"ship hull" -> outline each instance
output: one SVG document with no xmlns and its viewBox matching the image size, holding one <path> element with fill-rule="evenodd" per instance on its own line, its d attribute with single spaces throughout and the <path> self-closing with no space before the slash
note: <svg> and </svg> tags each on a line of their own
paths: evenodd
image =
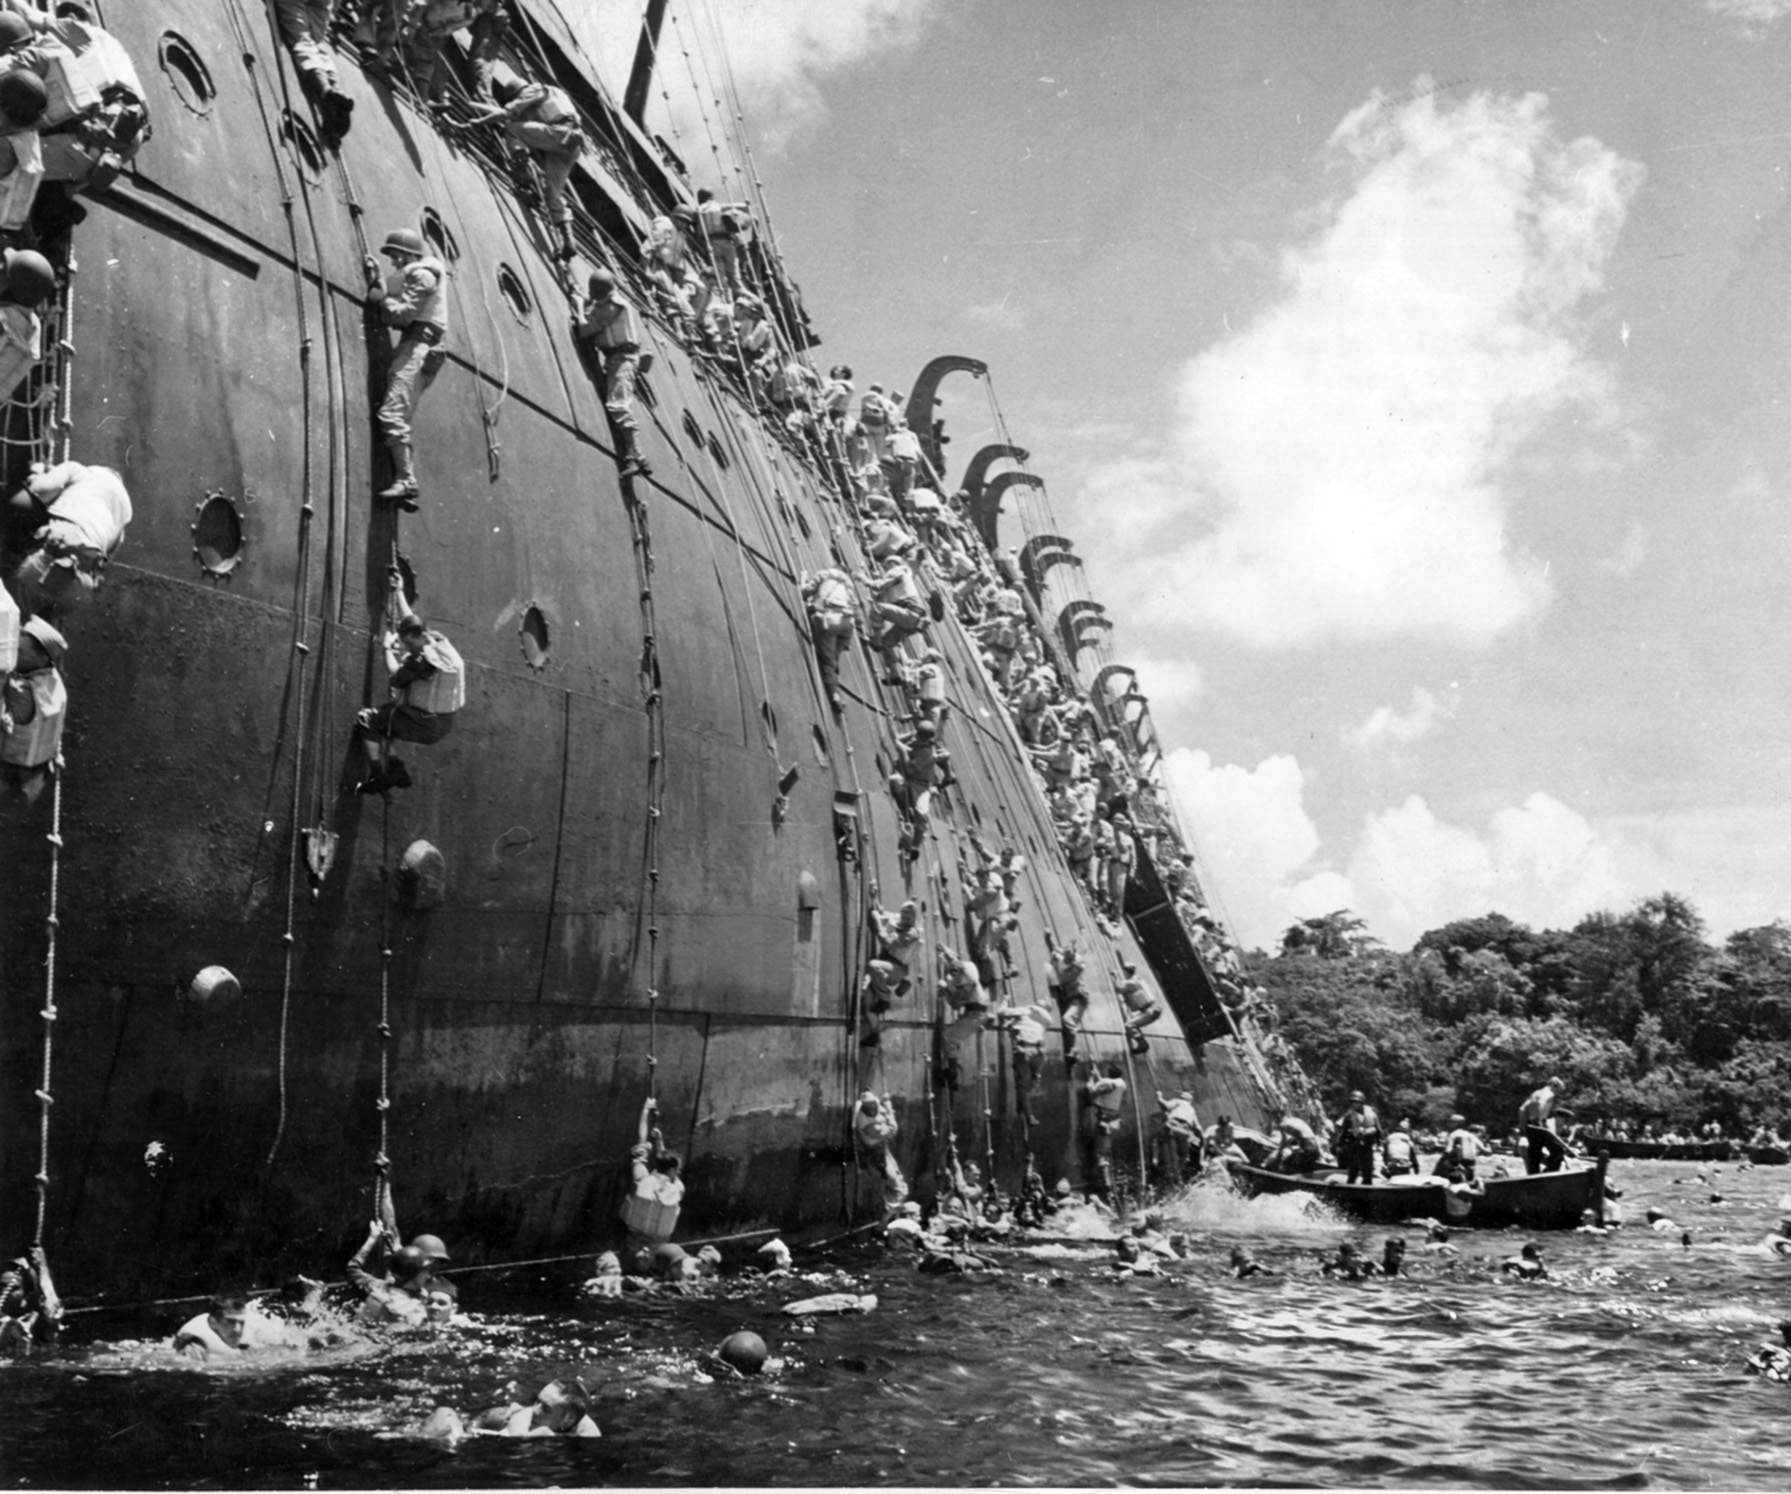
<svg viewBox="0 0 1791 1494">
<path fill-rule="evenodd" d="M 930 951 L 964 944 L 964 877 L 979 838 L 1025 853 L 1010 989 L 1023 1000 L 1046 991 L 1045 932 L 1091 951 L 1090 1049 L 1129 1067 L 1135 1099 L 1117 1157 L 1142 1166 L 1159 1091 L 1187 1088 L 1244 1124 L 1262 1124 L 1269 1100 L 1254 1058 L 1236 1038 L 1191 1045 L 1167 1016 L 1138 1057 L 1124 1045 L 1114 968 L 1138 946 L 1100 926 L 1071 878 L 1013 732 L 968 639 L 945 625 L 957 779 L 919 858 L 905 858 L 885 781 L 904 698 L 869 650 L 845 660 L 842 716 L 821 699 L 798 589 L 801 571 L 862 559 L 821 474 L 659 325 L 642 443 L 659 476 L 623 489 L 601 403 L 575 352 L 544 239 L 477 160 L 445 144 L 412 105 L 344 69 L 358 106 L 342 173 L 281 133 L 292 80 L 256 6 L 245 50 L 230 5 L 174 0 L 114 18 L 150 92 L 157 136 L 74 234 L 73 455 L 119 469 L 136 498 L 136 521 L 95 602 L 72 621 L 59 861 L 52 879 L 48 798 L 1 826 L 0 1196 L 31 1212 L 50 917 L 57 929 L 46 1244 L 72 1294 L 116 1296 L 330 1269 L 363 1234 L 378 1179 L 389 1176 L 403 1225 L 444 1235 L 460 1264 L 589 1252 L 613 1238 L 642 1100 L 652 1092 L 689 1180 L 681 1237 L 776 1229 L 819 1236 L 879 1215 L 880 1194 L 852 1148 L 849 1109 L 864 1087 L 890 1093 L 901 1125 L 895 1151 L 924 1190 L 950 1145 L 1014 1187 L 1029 1157 L 1048 1178 L 1082 1175 L 1077 1090 L 1054 1054 L 1033 1129 L 1021 1129 L 1005 1044 L 983 1034 L 957 1091 L 936 1084 L 940 1021 L 930 969 L 867 1047 L 859 996 L 872 906 L 919 900 Z M 355 202 L 370 234 L 433 216 L 452 243 L 450 359 L 416 419 L 423 511 L 402 520 L 370 500 L 383 475 L 369 418 L 389 340 L 365 329 Z M 416 787 L 385 800 L 357 795 L 353 713 L 383 697 L 382 578 L 395 556 L 414 579 L 419 607 L 468 659 L 468 702 L 443 742 L 403 751 Z M 221 501 L 237 519 L 242 546 L 221 573 L 197 529 Z M 440 894 L 420 897 L 401 867 L 418 842 L 441 852 Z M 189 982 L 215 964 L 241 981 L 240 1002 L 194 1001 Z M 199 106 L 171 36 L 207 67 L 214 93 Z M 334 838 L 330 864 L 311 866 L 312 830 Z"/>
</svg>

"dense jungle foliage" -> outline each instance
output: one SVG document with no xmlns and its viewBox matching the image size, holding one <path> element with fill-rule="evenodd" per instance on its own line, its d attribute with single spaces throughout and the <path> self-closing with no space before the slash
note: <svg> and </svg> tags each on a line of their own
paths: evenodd
<svg viewBox="0 0 1791 1494">
<path fill-rule="evenodd" d="M 1523 1097 L 1552 1074 L 1568 1081 L 1563 1103 L 1581 1122 L 1616 1121 L 1686 1129 L 1715 1119 L 1731 1134 L 1791 1126 L 1791 929 L 1783 921 L 1738 932 L 1713 946 L 1692 904 L 1670 893 L 1645 900 L 1625 914 L 1595 913 L 1568 930 L 1535 931 L 1495 913 L 1456 921 L 1424 934 L 1407 954 L 1385 950 L 1347 910 L 1308 920 L 1287 930 L 1277 956 L 1255 955 L 1254 973 L 1276 1003 L 1280 1030 L 1335 1115 L 1352 1088 L 1364 1089 L 1384 1117 L 1439 1127 L 1453 1109 L 1498 1131 L 1512 1126 Z"/>
</svg>

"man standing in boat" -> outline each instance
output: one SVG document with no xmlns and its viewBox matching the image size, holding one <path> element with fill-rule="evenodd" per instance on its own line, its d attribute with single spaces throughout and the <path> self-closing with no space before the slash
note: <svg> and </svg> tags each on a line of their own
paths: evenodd
<svg viewBox="0 0 1791 1494">
<path fill-rule="evenodd" d="M 1349 1107 L 1334 1127 L 1332 1144 L 1339 1159 L 1347 1169 L 1346 1182 L 1367 1184 L 1374 1182 L 1374 1160 L 1376 1146 L 1383 1133 L 1377 1114 L 1366 1102 L 1363 1091 L 1352 1090 L 1349 1097 Z"/>
<path fill-rule="evenodd" d="M 420 491 L 413 465 L 412 422 L 417 401 L 433 382 L 446 357 L 441 345 L 447 334 L 446 270 L 441 260 L 429 254 L 421 234 L 412 228 L 399 228 L 389 233 L 381 249 L 393 266 L 388 278 L 373 255 L 365 259 L 369 293 L 369 310 L 382 326 L 401 328 L 400 340 L 390 359 L 385 393 L 377 415 L 378 429 L 392 459 L 393 479 L 377 498 L 414 513 Z"/>
<path fill-rule="evenodd" d="M 1556 1132 L 1556 1121 L 1558 1094 L 1564 1086 L 1561 1078 L 1551 1077 L 1546 1084 L 1532 1093 L 1520 1107 L 1519 1116 L 1526 1143 L 1526 1172 L 1533 1174 L 1540 1171 L 1560 1171 L 1568 1151 Z"/>
<path fill-rule="evenodd" d="M 1277 1149 L 1266 1164 L 1269 1170 L 1285 1173 L 1308 1173 L 1321 1166 L 1322 1156 L 1319 1141 L 1311 1126 L 1291 1112 L 1283 1112 L 1279 1121 L 1280 1140 Z"/>
</svg>

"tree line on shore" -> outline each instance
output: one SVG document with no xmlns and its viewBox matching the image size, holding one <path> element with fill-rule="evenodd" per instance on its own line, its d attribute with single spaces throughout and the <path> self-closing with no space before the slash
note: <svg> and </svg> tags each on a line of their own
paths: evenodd
<svg viewBox="0 0 1791 1494">
<path fill-rule="evenodd" d="M 1274 1002 L 1283 1036 L 1335 1115 L 1352 1088 L 1369 1093 L 1387 1125 L 1399 1119 L 1438 1128 L 1456 1111 L 1499 1132 L 1513 1125 L 1524 1096 L 1552 1075 L 1567 1081 L 1563 1103 L 1579 1121 L 1689 1130 L 1715 1119 L 1731 1135 L 1791 1127 L 1791 927 L 1782 921 L 1737 932 L 1713 945 L 1699 914 L 1684 897 L 1664 892 L 1623 913 L 1595 912 L 1567 930 L 1534 930 L 1497 913 L 1454 921 L 1426 933 L 1405 954 L 1387 950 L 1345 909 L 1289 927 L 1276 954 L 1252 955 L 1253 972 Z"/>
</svg>

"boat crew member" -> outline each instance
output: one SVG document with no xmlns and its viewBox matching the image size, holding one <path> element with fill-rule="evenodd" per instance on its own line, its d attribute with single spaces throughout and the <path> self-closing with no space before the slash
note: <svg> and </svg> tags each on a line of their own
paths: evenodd
<svg viewBox="0 0 1791 1494">
<path fill-rule="evenodd" d="M 1117 990 L 1124 1007 L 1124 1031 L 1133 1052 L 1141 1055 L 1149 1053 L 1149 1043 L 1143 1029 L 1162 1016 L 1163 1007 L 1136 977 L 1135 967 L 1125 962 L 1122 966 L 1123 978 Z"/>
<path fill-rule="evenodd" d="M 1481 1144 L 1479 1136 L 1468 1127 L 1464 1117 L 1453 1113 L 1449 1118 L 1449 1129 L 1442 1152 L 1433 1168 L 1433 1175 L 1443 1176 L 1453 1183 L 1466 1183 L 1474 1181 Z"/>
<path fill-rule="evenodd" d="M 66 461 L 50 468 L 36 463 L 24 488 L 13 500 L 14 506 L 41 515 L 45 521 L 35 534 L 37 548 L 20 562 L 17 573 L 22 596 L 33 610 L 68 607 L 87 601 L 99 586 L 103 570 L 122 543 L 134 508 L 119 473 L 108 467 Z"/>
<path fill-rule="evenodd" d="M 1382 1152 L 1385 1174 L 1388 1178 L 1416 1174 L 1419 1169 L 1418 1149 L 1412 1135 L 1409 1121 L 1401 1120 L 1387 1136 L 1383 1144 Z"/>
<path fill-rule="evenodd" d="M 0 402 L 10 400 L 42 355 L 40 309 L 56 292 L 55 276 L 47 260 L 35 251 L 7 249 L 4 253 L 3 285 L 0 289 Z"/>
<path fill-rule="evenodd" d="M 34 1344 L 52 1339 L 59 1328 L 63 1309 L 52 1280 L 42 1248 L 34 1246 L 9 1261 L 0 1272 L 0 1357 L 20 1357 L 29 1354 Z"/>
<path fill-rule="evenodd" d="M 678 1154 L 666 1147 L 661 1131 L 655 1123 L 657 1103 L 651 1095 L 644 1101 L 640 1117 L 636 1144 L 631 1152 L 632 1189 L 621 1205 L 620 1216 L 627 1230 L 625 1258 L 631 1266 L 637 1266 L 642 1256 L 649 1258 L 656 1247 L 669 1241 L 676 1227 L 685 1190 Z"/>
<path fill-rule="evenodd" d="M 274 0 L 281 35 L 291 54 L 302 88 L 318 111 L 326 141 L 339 144 L 350 130 L 354 101 L 339 90 L 335 56 L 330 36 L 337 0 Z"/>
<path fill-rule="evenodd" d="M 1114 1139 L 1121 1125 L 1122 1111 L 1129 1088 L 1119 1063 L 1107 1062 L 1098 1076 L 1091 1077 L 1086 1087 L 1087 1104 L 1084 1109 L 1084 1134 L 1090 1153 L 1090 1192 L 1111 1201 L 1113 1190 L 1112 1160 Z"/>
<path fill-rule="evenodd" d="M 712 191 L 706 188 L 698 190 L 695 220 L 702 240 L 706 243 L 717 273 L 717 283 L 725 288 L 729 297 L 738 298 L 742 291 L 740 268 L 740 249 L 750 232 L 750 207 L 741 203 L 723 203 L 716 200 Z"/>
<path fill-rule="evenodd" d="M 1559 1171 L 1567 1155 L 1566 1149 L 1556 1132 L 1556 1117 L 1559 1091 L 1563 1088 L 1563 1081 L 1557 1077 L 1549 1079 L 1545 1085 L 1532 1092 L 1520 1108 L 1519 1116 L 1526 1142 L 1526 1172 Z"/>
<path fill-rule="evenodd" d="M 841 569 L 825 568 L 812 575 L 804 572 L 800 581 L 801 594 L 806 602 L 823 693 L 832 711 L 837 715 L 844 709 L 839 689 L 839 658 L 841 650 L 848 647 L 856 631 L 856 595 L 851 577 Z"/>
<path fill-rule="evenodd" d="M 1321 1165 L 1321 1151 L 1318 1139 L 1311 1126 L 1291 1112 L 1283 1112 L 1279 1121 L 1280 1143 L 1265 1165 L 1269 1170 L 1286 1173 L 1308 1173 Z"/>
<path fill-rule="evenodd" d="M 1349 1095 L 1349 1106 L 1333 1130 L 1332 1145 L 1339 1159 L 1347 1169 L 1346 1182 L 1370 1184 L 1374 1181 L 1374 1165 L 1375 1147 L 1383 1135 L 1377 1114 L 1366 1102 L 1364 1092 L 1354 1089 Z"/>
<path fill-rule="evenodd" d="M 430 628 L 408 604 L 402 571 L 395 565 L 388 570 L 391 606 L 397 614 L 396 628 L 385 636 L 390 699 L 379 707 L 358 711 L 356 731 L 369 760 L 371 775 L 356 788 L 359 793 L 380 793 L 410 786 L 412 780 L 405 765 L 390 752 L 395 739 L 430 746 L 442 740 L 452 726 L 455 713 L 465 705 L 465 667 L 461 656 L 444 634 Z"/>
<path fill-rule="evenodd" d="M 371 254 L 365 259 L 371 311 L 384 326 L 401 328 L 401 336 L 388 366 L 387 385 L 377 416 L 378 429 L 392 459 L 393 480 L 378 496 L 381 501 L 395 504 L 407 511 L 416 511 L 419 488 L 413 465 L 413 420 L 417 402 L 435 379 L 447 356 L 442 347 L 448 328 L 446 270 L 441 260 L 428 252 L 421 233 L 403 227 L 389 233 L 381 249 L 392 265 L 388 276 Z"/>
<path fill-rule="evenodd" d="M 567 190 L 572 171 L 586 144 L 577 112 L 565 90 L 540 82 L 526 83 L 512 75 L 495 81 L 491 87 L 495 102 L 460 125 L 461 129 L 501 120 L 506 136 L 527 148 L 542 171 L 544 208 L 557 240 L 556 259 L 569 262 L 576 254 Z"/>
<path fill-rule="evenodd" d="M 190 1359 L 208 1361 L 213 1355 L 230 1356 L 249 1350 L 243 1341 L 247 1317 L 248 1297 L 241 1293 L 225 1293 L 214 1298 L 207 1312 L 198 1314 L 181 1327 L 173 1336 L 172 1349 Z"/>
<path fill-rule="evenodd" d="M 878 1175 L 885 1217 L 890 1216 L 906 1201 L 909 1188 L 889 1145 L 900 1129 L 888 1095 L 880 1096 L 868 1089 L 861 1094 L 854 1112 L 853 1129 L 862 1162 Z"/>
<path fill-rule="evenodd" d="M 41 617 L 31 617 L 21 625 L 15 669 L 6 680 L 0 698 L 0 783 L 28 804 L 35 803 L 59 757 L 69 697 L 59 668 L 68 648 L 62 634 Z"/>
<path fill-rule="evenodd" d="M 612 272 L 598 268 L 588 279 L 588 299 L 575 296 L 573 306 L 575 336 L 592 350 L 600 364 L 601 383 L 606 413 L 616 444 L 620 478 L 650 477 L 652 471 L 639 452 L 635 405 L 636 382 L 642 368 L 639 320 L 635 309 L 619 296 Z"/>
</svg>

